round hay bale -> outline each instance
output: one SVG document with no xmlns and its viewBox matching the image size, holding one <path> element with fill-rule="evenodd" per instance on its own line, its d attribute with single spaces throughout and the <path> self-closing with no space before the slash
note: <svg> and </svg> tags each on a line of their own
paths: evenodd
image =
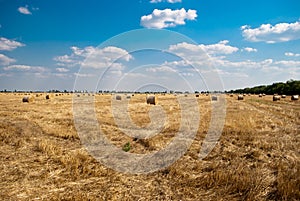
<svg viewBox="0 0 300 201">
<path fill-rule="evenodd" d="M 47 100 L 50 99 L 50 95 L 48 93 L 45 97 Z"/>
<path fill-rule="evenodd" d="M 155 96 L 147 96 L 146 100 L 147 104 L 151 104 L 149 105 L 153 104 L 151 105 L 156 105 L 156 103 Z"/>
<path fill-rule="evenodd" d="M 230 93 L 230 97 L 233 97 L 235 95 L 231 94 Z"/>
<path fill-rule="evenodd" d="M 116 100 L 122 100 L 122 97 L 119 95 L 117 95 L 116 98 Z"/>
<path fill-rule="evenodd" d="M 218 99 L 218 97 L 216 96 L 212 96 L 211 99 L 213 101 L 217 101 Z"/>
<path fill-rule="evenodd" d="M 34 100 L 34 98 L 29 96 L 25 96 L 24 98 L 23 96 L 22 102 L 27 102 L 27 103 L 35 101 Z"/>
<path fill-rule="evenodd" d="M 291 100 L 299 100 L 299 95 L 292 95 L 291 98 Z"/>
<path fill-rule="evenodd" d="M 279 101 L 280 100 L 280 96 L 276 95 L 273 96 L 273 101 Z"/>
<path fill-rule="evenodd" d="M 131 96 L 129 95 L 125 98 L 130 99 L 131 99 Z"/>
<path fill-rule="evenodd" d="M 238 95 L 238 100 L 243 100 L 244 98 L 244 96 L 242 95 Z"/>
<path fill-rule="evenodd" d="M 194 95 L 197 97 L 199 97 L 199 94 Z"/>
<path fill-rule="evenodd" d="M 29 97 L 27 96 L 25 97 L 23 97 L 22 102 L 29 102 Z"/>
<path fill-rule="evenodd" d="M 257 96 L 261 97 L 264 95 L 260 94 Z"/>
<path fill-rule="evenodd" d="M 286 95 L 281 95 L 281 98 L 286 98 Z"/>
</svg>

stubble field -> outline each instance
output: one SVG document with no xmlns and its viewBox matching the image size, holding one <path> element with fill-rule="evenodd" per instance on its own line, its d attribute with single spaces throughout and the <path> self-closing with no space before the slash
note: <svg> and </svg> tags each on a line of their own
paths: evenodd
<svg viewBox="0 0 300 201">
<path fill-rule="evenodd" d="M 223 132 L 218 143 L 211 153 L 204 160 L 199 160 L 198 156 L 201 145 L 208 131 L 211 115 L 211 105 L 210 96 L 201 95 L 197 99 L 201 116 L 199 127 L 196 137 L 186 154 L 169 167 L 153 173 L 145 174 L 129 174 L 121 173 L 111 169 L 100 163 L 91 156 L 82 145 L 75 128 L 72 107 L 72 95 L 62 94 L 51 94 L 50 99 L 46 101 L 45 94 L 38 96 L 31 94 L 34 98 L 33 102 L 25 103 L 21 102 L 24 94 L 0 93 L 0 196 L 2 200 L 300 200 L 300 101 L 291 101 L 289 96 L 273 103 L 272 96 L 259 97 L 254 95 L 245 97 L 243 101 L 237 101 L 237 95 L 226 97 L 226 117 Z M 166 146 L 178 131 L 180 122 L 180 107 L 174 95 L 158 95 L 158 104 L 165 110 L 168 120 L 160 134 L 148 140 L 137 140 L 121 132 L 114 120 L 111 109 L 111 95 L 101 95 L 95 94 L 95 108 L 101 128 L 111 142 L 122 150 L 123 144 L 130 143 L 130 153 L 136 153 L 145 154 L 157 151 Z M 151 122 L 148 113 L 152 106 L 145 103 L 145 95 L 138 94 L 131 97 L 129 111 L 131 119 L 139 126 L 143 127 Z"/>
</svg>

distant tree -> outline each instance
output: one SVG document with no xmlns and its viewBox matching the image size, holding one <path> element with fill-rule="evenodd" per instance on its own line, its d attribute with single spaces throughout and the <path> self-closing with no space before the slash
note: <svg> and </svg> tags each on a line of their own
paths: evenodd
<svg viewBox="0 0 300 201">
<path fill-rule="evenodd" d="M 242 89 L 231 90 L 230 93 L 249 93 L 258 94 L 263 93 L 271 95 L 274 94 L 283 94 L 287 95 L 300 94 L 300 81 L 294 80 L 289 80 L 285 83 L 281 82 L 278 83 L 274 83 L 270 85 L 265 85 L 257 86 L 250 88 L 249 87 Z"/>
</svg>

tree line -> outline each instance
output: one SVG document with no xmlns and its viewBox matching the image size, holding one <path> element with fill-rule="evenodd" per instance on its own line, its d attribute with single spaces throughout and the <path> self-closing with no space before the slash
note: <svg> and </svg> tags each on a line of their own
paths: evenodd
<svg viewBox="0 0 300 201">
<path fill-rule="evenodd" d="M 257 86 L 250 88 L 249 87 L 242 89 L 238 89 L 229 91 L 229 93 L 243 93 L 260 94 L 264 94 L 262 93 L 269 95 L 278 94 L 293 95 L 300 94 L 300 80 L 288 80 L 286 83 L 282 82 L 274 83 L 270 85 L 265 85 Z"/>
</svg>

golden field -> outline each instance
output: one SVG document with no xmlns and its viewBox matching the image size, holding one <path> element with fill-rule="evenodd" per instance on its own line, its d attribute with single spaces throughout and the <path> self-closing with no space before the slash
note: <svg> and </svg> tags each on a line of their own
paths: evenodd
<svg viewBox="0 0 300 201">
<path fill-rule="evenodd" d="M 201 144 L 208 130 L 211 114 L 211 105 L 210 96 L 199 95 L 198 101 L 201 119 L 196 137 L 188 151 L 182 157 L 169 167 L 153 173 L 145 174 L 129 174 L 121 173 L 106 167 L 92 157 L 82 145 L 76 131 L 73 118 L 72 103 L 73 94 L 51 94 L 50 99 L 46 100 L 46 94 L 30 94 L 32 100 L 28 103 L 23 103 L 22 98 L 26 95 L 15 93 L 0 93 L 0 194 L 1 200 L 300 200 L 300 101 L 291 101 L 289 96 L 273 103 L 272 96 L 257 97 L 257 95 L 247 96 L 241 101 L 237 101 L 237 95 L 226 97 L 226 118 L 222 135 L 218 143 L 211 153 L 204 160 L 199 160 L 198 156 Z M 130 143 L 130 153 L 137 153 L 144 154 L 159 150 L 167 144 L 175 135 L 178 131 L 180 122 L 180 107 L 174 95 L 157 95 L 158 103 L 165 111 L 168 119 L 161 133 L 148 140 L 136 140 L 122 133 L 114 121 L 111 109 L 111 95 L 103 95 L 95 94 L 95 108 L 101 128 L 111 142 L 122 150 L 123 144 Z M 154 106 L 145 104 L 145 95 L 137 94 L 131 98 L 129 107 L 130 117 L 138 125 L 142 127 L 150 123 L 148 112 Z"/>
</svg>

